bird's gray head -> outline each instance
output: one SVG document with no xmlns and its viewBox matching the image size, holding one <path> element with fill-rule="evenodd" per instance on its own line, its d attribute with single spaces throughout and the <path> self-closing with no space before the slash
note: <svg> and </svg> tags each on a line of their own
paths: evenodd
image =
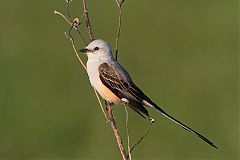
<svg viewBox="0 0 240 160">
<path fill-rule="evenodd" d="M 113 58 L 111 48 L 111 46 L 106 42 L 104 40 L 98 39 L 99 40 L 95 40 L 91 42 L 88 46 L 82 49 L 80 49 L 80 52 L 82 52 L 86 54 L 87 54 L 88 58 L 88 59 L 95 60 L 109 60 Z"/>
</svg>

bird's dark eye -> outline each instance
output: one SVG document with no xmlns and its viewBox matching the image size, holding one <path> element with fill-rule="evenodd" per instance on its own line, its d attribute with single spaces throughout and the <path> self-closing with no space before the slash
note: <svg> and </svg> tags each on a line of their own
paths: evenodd
<svg viewBox="0 0 240 160">
<path fill-rule="evenodd" d="M 98 48 L 100 47 L 95 47 L 94 49 L 95 51 L 100 49 Z"/>
</svg>

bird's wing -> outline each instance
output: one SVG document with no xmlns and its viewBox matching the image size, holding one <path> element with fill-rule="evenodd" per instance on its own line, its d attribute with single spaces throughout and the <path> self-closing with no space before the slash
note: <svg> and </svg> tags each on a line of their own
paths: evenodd
<svg viewBox="0 0 240 160">
<path fill-rule="evenodd" d="M 125 73 L 119 69 L 116 69 L 116 67 L 114 67 L 110 64 L 104 63 L 100 65 L 98 69 L 100 79 L 104 85 L 112 91 L 119 99 L 126 98 L 129 102 L 129 107 L 144 117 L 143 114 L 147 116 L 149 116 L 148 112 L 143 105 L 142 102 L 144 95 L 141 90 L 137 88 L 132 81 L 127 79 L 124 75 L 125 75 Z"/>
</svg>

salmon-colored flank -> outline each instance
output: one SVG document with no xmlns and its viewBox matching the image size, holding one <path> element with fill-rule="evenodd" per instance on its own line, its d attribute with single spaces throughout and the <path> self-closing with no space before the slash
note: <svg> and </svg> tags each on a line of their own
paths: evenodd
<svg viewBox="0 0 240 160">
<path fill-rule="evenodd" d="M 108 101 L 109 100 L 114 103 L 117 104 L 121 103 L 120 102 L 120 99 L 110 90 L 104 85 L 102 83 L 101 88 L 102 95 L 103 93 L 107 99 L 108 97 Z"/>
</svg>

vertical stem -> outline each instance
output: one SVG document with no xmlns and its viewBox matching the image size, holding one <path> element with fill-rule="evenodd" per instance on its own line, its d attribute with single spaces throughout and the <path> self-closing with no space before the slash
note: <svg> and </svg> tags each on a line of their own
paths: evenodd
<svg viewBox="0 0 240 160">
<path fill-rule="evenodd" d="M 112 128 L 117 141 L 118 146 L 123 160 L 127 160 L 126 152 L 125 152 L 122 140 L 119 134 L 117 126 L 113 113 L 112 109 L 112 105 L 110 103 L 106 103 L 106 106 L 108 111 L 109 121 Z"/>
<path fill-rule="evenodd" d="M 122 9 L 120 6 L 119 10 L 119 14 L 118 25 L 118 29 L 116 39 L 116 53 L 115 58 L 117 62 L 118 57 L 119 43 L 120 34 L 121 28 L 121 21 L 122 13 Z"/>
<path fill-rule="evenodd" d="M 131 154 L 130 140 L 129 131 L 128 121 L 129 117 L 128 119 L 128 112 L 127 107 L 128 106 L 124 105 L 125 106 L 126 118 L 126 122 L 125 126 L 126 124 L 127 136 L 127 143 L 128 141 L 127 145 L 128 149 L 128 154 L 127 158 L 129 158 L 129 160 L 131 160 L 132 159 Z"/>
<path fill-rule="evenodd" d="M 89 37 L 90 41 L 93 41 L 94 39 L 94 38 L 91 26 L 90 21 L 88 14 L 86 3 L 86 0 L 82 0 L 83 8 L 83 10 L 86 22 L 87 30 Z"/>
</svg>

